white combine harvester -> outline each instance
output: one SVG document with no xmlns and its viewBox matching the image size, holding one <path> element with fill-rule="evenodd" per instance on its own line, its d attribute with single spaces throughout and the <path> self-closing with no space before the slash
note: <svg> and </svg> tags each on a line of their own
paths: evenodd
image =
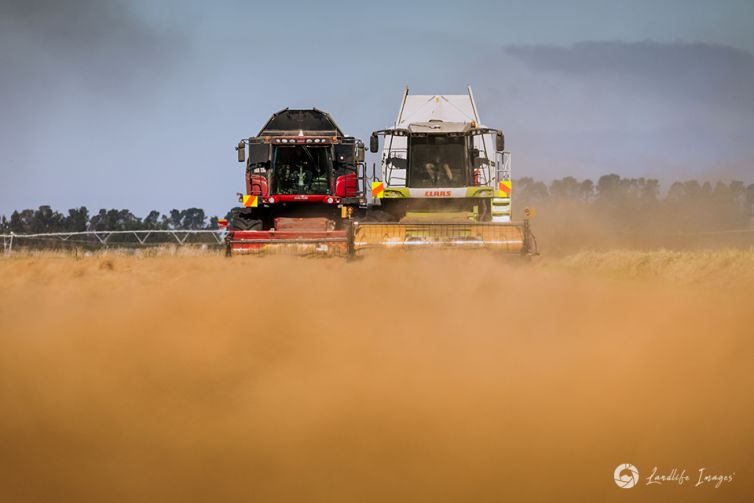
<svg viewBox="0 0 754 503">
<path fill-rule="evenodd" d="M 379 135 L 384 137 L 381 159 L 381 180 L 372 183 L 372 194 L 375 201 L 369 214 L 371 221 L 354 223 L 352 243 L 354 253 L 363 249 L 383 247 L 461 247 L 492 248 L 506 252 L 527 255 L 536 253 L 536 245 L 527 220 L 519 223 L 511 222 L 511 157 L 504 147 L 503 131 L 482 125 L 470 86 L 466 95 L 410 95 L 406 88 L 394 128 L 372 132 L 370 147 L 371 152 L 379 151 Z"/>
</svg>

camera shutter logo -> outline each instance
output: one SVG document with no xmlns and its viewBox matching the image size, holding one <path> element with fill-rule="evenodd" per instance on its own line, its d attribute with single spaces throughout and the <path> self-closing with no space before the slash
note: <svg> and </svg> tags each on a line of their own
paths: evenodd
<svg viewBox="0 0 754 503">
<path fill-rule="evenodd" d="M 618 487 L 626 489 L 632 488 L 637 484 L 639 477 L 638 469 L 632 464 L 625 463 L 619 465 L 614 472 L 614 481 Z"/>
</svg>

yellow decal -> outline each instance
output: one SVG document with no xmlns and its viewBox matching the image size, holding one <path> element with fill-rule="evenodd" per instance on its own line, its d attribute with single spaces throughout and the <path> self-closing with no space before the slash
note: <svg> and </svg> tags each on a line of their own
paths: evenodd
<svg viewBox="0 0 754 503">
<path fill-rule="evenodd" d="M 244 207 L 257 207 L 258 205 L 258 196 L 254 195 L 250 195 L 246 194 L 248 195 L 243 195 L 243 203 Z"/>
<path fill-rule="evenodd" d="M 384 195 L 384 183 L 382 182 L 372 182 L 372 197 L 375 198 L 382 198 Z"/>
<path fill-rule="evenodd" d="M 510 198 L 512 190 L 512 180 L 501 180 L 498 184 L 498 188 L 495 192 L 495 197 L 502 198 Z"/>
</svg>

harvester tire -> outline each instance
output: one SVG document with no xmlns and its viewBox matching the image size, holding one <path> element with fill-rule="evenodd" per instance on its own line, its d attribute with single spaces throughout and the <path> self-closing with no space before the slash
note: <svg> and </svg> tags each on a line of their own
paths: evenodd
<svg viewBox="0 0 754 503">
<path fill-rule="evenodd" d="M 263 224 L 262 220 L 253 218 L 248 212 L 241 208 L 237 208 L 232 211 L 232 216 L 230 226 L 232 230 L 248 231 L 257 230 L 263 230 Z"/>
<path fill-rule="evenodd" d="M 259 230 L 263 230 L 263 225 L 262 220 L 256 219 L 249 219 L 241 217 L 236 220 L 233 225 L 235 230 L 248 231 Z"/>
</svg>

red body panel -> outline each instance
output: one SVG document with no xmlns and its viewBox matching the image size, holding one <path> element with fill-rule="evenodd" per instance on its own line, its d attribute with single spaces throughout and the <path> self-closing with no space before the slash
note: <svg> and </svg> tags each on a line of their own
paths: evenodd
<svg viewBox="0 0 754 503">
<path fill-rule="evenodd" d="M 303 231 L 326 232 L 334 229 L 335 224 L 331 219 L 319 217 L 297 218 L 290 218 L 280 217 L 274 219 L 274 228 L 278 231 Z"/>
<path fill-rule="evenodd" d="M 347 234 L 345 230 L 329 231 L 295 230 L 269 230 L 265 231 L 231 231 L 228 237 L 232 253 L 236 254 L 251 253 L 258 253 L 266 251 L 274 252 L 285 248 L 294 249 L 296 253 L 304 252 L 330 254 L 345 254 L 347 250 Z"/>
<path fill-rule="evenodd" d="M 356 173 L 350 173 L 336 178 L 336 196 L 341 197 L 357 197 L 358 181 Z"/>
<path fill-rule="evenodd" d="M 268 183 L 266 177 L 259 175 L 252 175 L 249 177 L 247 177 L 247 194 L 265 197 L 268 195 Z"/>
</svg>

